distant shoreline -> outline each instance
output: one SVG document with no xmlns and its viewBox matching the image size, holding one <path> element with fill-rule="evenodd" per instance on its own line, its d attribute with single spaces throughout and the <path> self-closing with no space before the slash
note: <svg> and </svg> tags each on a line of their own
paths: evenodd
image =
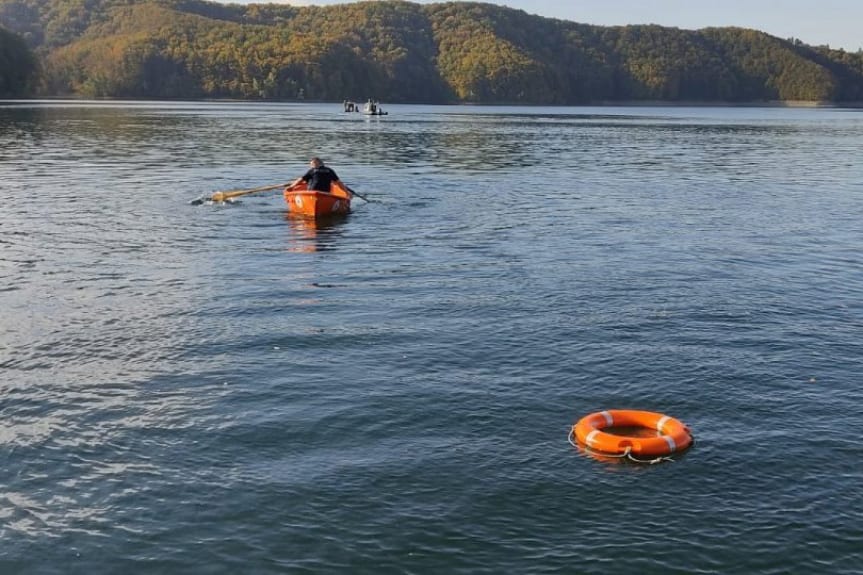
<svg viewBox="0 0 863 575">
<path fill-rule="evenodd" d="M 863 101 L 838 102 L 820 101 L 762 101 L 740 102 L 714 101 L 709 102 L 701 101 L 633 100 L 620 101 L 614 100 L 574 104 L 545 104 L 506 102 L 453 102 L 439 103 L 417 102 L 382 102 L 383 105 L 475 106 L 526 107 L 677 107 L 794 108 L 863 108 Z M 343 101 L 315 100 L 279 100 L 218 98 L 186 99 L 115 98 L 85 98 L 70 96 L 44 96 L 40 97 L 0 99 L 0 103 L 57 102 L 100 102 L 109 103 L 140 102 L 191 103 L 196 102 L 269 104 L 274 103 L 342 105 Z"/>
<path fill-rule="evenodd" d="M 693 101 L 672 101 L 653 100 L 649 101 L 628 101 L 624 102 L 614 101 L 604 102 L 594 105 L 610 106 L 678 107 L 774 107 L 797 108 L 858 108 L 863 107 L 863 101 L 847 102 L 812 101 L 764 101 L 742 102 L 731 102 L 717 101 L 713 102 Z"/>
</svg>

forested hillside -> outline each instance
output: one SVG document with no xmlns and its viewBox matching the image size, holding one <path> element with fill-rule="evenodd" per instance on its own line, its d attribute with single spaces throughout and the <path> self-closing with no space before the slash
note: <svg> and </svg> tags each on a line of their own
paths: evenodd
<svg viewBox="0 0 863 575">
<path fill-rule="evenodd" d="M 317 7 L 296 7 L 280 4 L 233 5 L 193 0 L 0 0 L 0 24 L 25 40 L 38 58 L 40 94 L 97 97 L 293 99 L 331 100 L 375 98 L 390 102 L 461 102 L 563 104 L 639 100 L 746 102 L 784 100 L 844 102 L 863 100 L 863 55 L 779 39 L 754 30 L 719 28 L 691 31 L 653 26 L 599 27 L 529 15 L 522 11 L 481 3 L 453 2 L 422 5 L 396 0 Z"/>
<path fill-rule="evenodd" d="M 25 96 L 30 93 L 36 80 L 36 59 L 22 38 L 0 27 L 0 98 L 5 98 Z"/>
</svg>

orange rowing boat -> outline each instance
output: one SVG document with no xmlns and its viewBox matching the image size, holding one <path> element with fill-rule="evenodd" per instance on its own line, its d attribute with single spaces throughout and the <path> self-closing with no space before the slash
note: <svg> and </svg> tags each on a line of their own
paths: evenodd
<svg viewBox="0 0 863 575">
<path fill-rule="evenodd" d="M 350 212 L 351 194 L 340 181 L 333 181 L 330 192 L 324 192 L 306 189 L 306 182 L 300 182 L 284 189 L 284 197 L 291 214 L 307 217 L 314 218 L 346 214 Z"/>
</svg>

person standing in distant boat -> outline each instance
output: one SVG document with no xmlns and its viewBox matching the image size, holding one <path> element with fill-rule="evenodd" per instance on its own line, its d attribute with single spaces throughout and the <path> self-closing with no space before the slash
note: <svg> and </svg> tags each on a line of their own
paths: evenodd
<svg viewBox="0 0 863 575">
<path fill-rule="evenodd" d="M 340 182 L 339 178 L 335 171 L 325 165 L 323 161 L 318 157 L 314 157 L 309 161 L 310 168 L 304 175 L 293 182 L 292 186 L 303 182 L 307 182 L 307 189 L 324 192 L 330 192 L 332 182 Z"/>
</svg>

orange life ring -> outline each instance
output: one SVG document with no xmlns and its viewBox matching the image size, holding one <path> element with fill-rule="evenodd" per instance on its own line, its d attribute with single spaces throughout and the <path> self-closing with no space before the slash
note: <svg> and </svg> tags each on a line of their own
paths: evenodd
<svg viewBox="0 0 863 575">
<path fill-rule="evenodd" d="M 572 431 L 580 443 L 596 451 L 611 454 L 627 454 L 651 456 L 661 456 L 685 450 L 692 444 L 692 437 L 688 428 L 678 420 L 659 413 L 628 410 L 607 410 L 586 415 L 573 426 Z M 641 437 L 617 435 L 601 431 L 611 427 L 637 427 L 655 430 L 659 433 L 654 437 Z"/>
</svg>

